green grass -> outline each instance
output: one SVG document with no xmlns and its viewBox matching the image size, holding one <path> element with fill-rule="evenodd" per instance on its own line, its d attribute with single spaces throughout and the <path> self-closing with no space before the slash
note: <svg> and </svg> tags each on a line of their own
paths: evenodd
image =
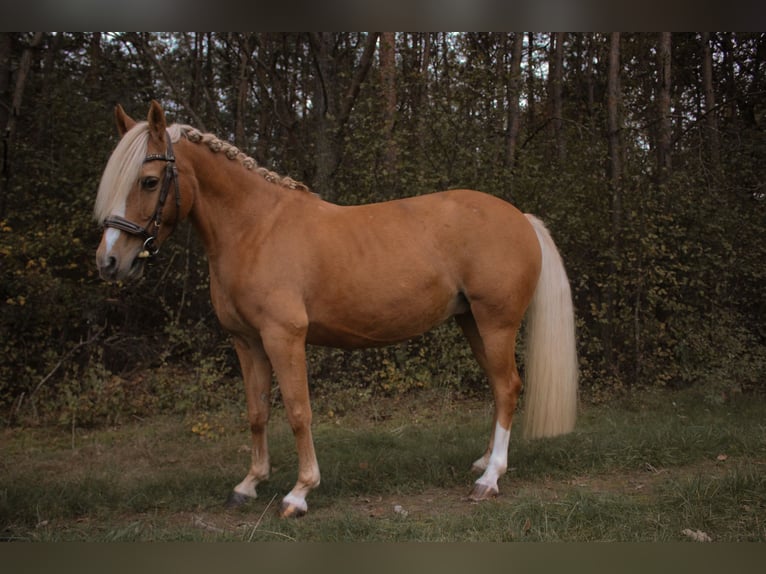
<svg viewBox="0 0 766 574">
<path fill-rule="evenodd" d="M 715 541 L 765 541 L 766 533 L 766 422 L 763 396 L 747 396 L 713 407 L 691 393 L 649 393 L 610 405 L 583 407 L 575 433 L 554 439 L 527 441 L 512 433 L 508 472 L 500 481 L 501 497 L 477 505 L 465 499 L 471 484 L 470 464 L 484 449 L 491 425 L 490 404 L 452 401 L 449 395 L 434 390 L 411 400 L 378 402 L 374 409 L 364 406 L 343 417 L 331 416 L 316 405 L 315 437 L 323 484 L 309 497 L 309 514 L 301 520 L 285 521 L 275 516 L 279 500 L 290 489 L 296 473 L 294 442 L 281 410 L 276 410 L 269 431 L 273 470 L 272 479 L 259 487 L 259 499 L 240 509 L 226 510 L 221 503 L 248 469 L 247 428 L 240 412 L 206 413 L 216 432 L 202 433 L 191 430 L 199 417 L 159 417 L 102 429 L 6 429 L 0 436 L 3 454 L 0 470 L 0 537 L 7 540 L 195 541 L 349 541 L 686 541 L 683 529 L 702 530 Z"/>
</svg>

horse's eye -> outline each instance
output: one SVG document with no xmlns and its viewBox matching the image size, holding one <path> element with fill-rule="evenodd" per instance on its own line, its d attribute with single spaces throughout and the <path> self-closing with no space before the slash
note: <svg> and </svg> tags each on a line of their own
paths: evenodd
<svg viewBox="0 0 766 574">
<path fill-rule="evenodd" d="M 153 191 L 157 186 L 159 182 L 159 178 L 150 176 L 141 179 L 140 183 L 143 190 L 149 191 Z"/>
</svg>

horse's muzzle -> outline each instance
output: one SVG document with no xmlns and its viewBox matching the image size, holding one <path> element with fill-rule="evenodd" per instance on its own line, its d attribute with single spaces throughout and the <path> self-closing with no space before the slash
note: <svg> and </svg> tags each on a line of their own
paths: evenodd
<svg viewBox="0 0 766 574">
<path fill-rule="evenodd" d="M 134 258 L 129 266 L 121 266 L 119 259 L 111 255 L 106 255 L 97 259 L 97 265 L 100 277 L 105 281 L 114 282 L 125 280 L 132 280 L 140 278 L 143 273 L 144 263 L 146 259 L 141 257 L 140 254 Z"/>
</svg>

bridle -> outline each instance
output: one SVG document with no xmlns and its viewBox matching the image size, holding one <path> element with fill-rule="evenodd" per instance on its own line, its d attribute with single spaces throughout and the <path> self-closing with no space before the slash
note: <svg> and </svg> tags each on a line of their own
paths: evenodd
<svg viewBox="0 0 766 574">
<path fill-rule="evenodd" d="M 166 161 L 165 171 L 156 207 L 152 216 L 150 225 L 154 227 L 150 230 L 119 215 L 112 215 L 106 218 L 103 223 L 104 227 L 121 230 L 144 239 L 143 249 L 136 257 L 141 258 L 152 258 L 159 252 L 159 247 L 156 243 L 160 228 L 162 224 L 162 212 L 172 183 L 175 192 L 176 214 L 174 226 L 180 216 L 180 194 L 178 182 L 178 177 L 170 134 L 166 132 L 167 142 L 166 154 L 149 154 L 144 158 L 143 163 L 155 161 Z"/>
</svg>

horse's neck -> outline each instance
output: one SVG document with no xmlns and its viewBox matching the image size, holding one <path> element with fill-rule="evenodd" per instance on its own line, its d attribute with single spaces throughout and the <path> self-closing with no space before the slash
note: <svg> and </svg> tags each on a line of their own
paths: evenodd
<svg viewBox="0 0 766 574">
<path fill-rule="evenodd" d="M 199 186 L 189 215 L 201 238 L 209 255 L 219 252 L 226 247 L 227 241 L 236 240 L 237 230 L 244 227 L 257 228 L 265 224 L 284 200 L 283 195 L 293 190 L 283 190 L 269 183 L 259 174 L 246 169 L 235 160 L 231 160 L 222 155 L 211 155 L 200 148 L 198 160 L 194 162 L 194 176 Z"/>
</svg>

